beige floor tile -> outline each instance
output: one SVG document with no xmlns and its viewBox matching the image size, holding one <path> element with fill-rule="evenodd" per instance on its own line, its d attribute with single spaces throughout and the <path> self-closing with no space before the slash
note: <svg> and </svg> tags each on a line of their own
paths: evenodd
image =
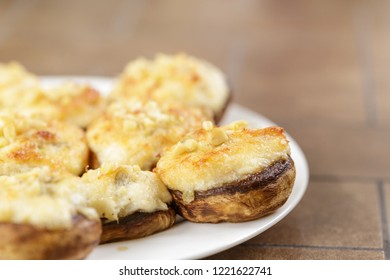
<svg viewBox="0 0 390 280">
<path fill-rule="evenodd" d="M 138 1 L 116 1 L 112 2 L 102 1 L 38 1 L 33 9 L 17 23 L 2 46 L 2 61 L 18 60 L 34 72 L 41 74 L 48 74 L 55 75 L 59 74 L 88 75 L 111 75 L 122 70 L 128 56 L 125 51 L 119 52 L 118 47 L 122 45 L 122 37 L 127 40 L 132 36 L 126 33 L 133 28 L 135 15 L 142 12 Z"/>
<path fill-rule="evenodd" d="M 221 36 L 220 39 L 213 43 L 214 47 L 202 40 L 191 41 L 195 35 L 179 35 L 173 30 L 167 30 L 161 28 L 159 32 L 160 36 L 170 38 L 169 40 L 164 40 L 160 37 L 155 37 L 154 32 L 147 31 L 135 34 L 133 38 L 129 39 L 127 43 L 117 47 L 119 54 L 113 54 L 116 58 L 117 61 L 122 60 L 122 62 L 131 60 L 141 56 L 148 58 L 152 58 L 159 53 L 174 54 L 183 52 L 193 56 L 201 58 L 210 62 L 225 72 L 229 71 L 230 54 L 232 51 L 233 47 L 228 44 L 228 38 Z M 137 44 L 132 44 L 133 40 L 137 42 Z"/>
<path fill-rule="evenodd" d="M 279 223 L 270 229 L 256 237 L 246 242 L 247 245 L 254 244 L 267 244 L 309 246 L 349 247 L 358 248 L 382 248 L 382 234 L 380 213 L 377 188 L 376 184 L 362 183 L 346 183 L 340 182 L 326 183 L 312 182 L 309 186 L 306 194 L 301 202 L 294 211 Z"/>
<path fill-rule="evenodd" d="M 262 260 L 380 260 L 384 259 L 384 255 L 382 251 L 365 250 L 333 249 L 300 248 L 282 247 L 266 247 L 244 246 L 237 246 L 232 249 L 225 251 L 207 258 L 211 260 L 257 260 L 255 259 Z"/>
<path fill-rule="evenodd" d="M 379 125 L 387 128 L 390 127 L 390 81 L 384 78 L 382 79 L 384 80 L 378 81 L 377 86 L 377 107 L 378 121 Z M 387 72 L 385 73 L 389 73 L 390 69 L 389 67 L 386 71 Z M 390 49 L 390 45 L 389 43 L 389 47 Z M 383 75 L 384 73 L 385 71 L 383 71 Z"/>
<path fill-rule="evenodd" d="M 311 174 L 320 175 L 352 176 L 361 178 L 364 177 L 389 177 L 390 155 L 390 129 L 369 128 L 358 126 L 349 126 L 328 124 L 318 125 L 286 121 L 280 123 L 292 136 L 301 146 L 308 159 L 310 167 Z"/>
<path fill-rule="evenodd" d="M 205 1 L 171 1 L 168 5 L 156 2 L 148 6 L 137 27 L 137 30 L 128 45 L 130 46 L 129 50 L 134 56 L 142 54 L 149 57 L 158 52 L 172 53 L 183 52 L 208 60 L 226 72 L 229 72 L 230 56 L 236 45 L 240 43 L 237 39 L 237 34 L 239 33 L 240 21 L 246 10 L 245 7 L 254 5 L 254 1 L 231 2 L 213 1 L 212 3 Z M 223 5 L 223 12 L 216 14 L 214 10 Z M 133 45 L 132 42 L 138 42 Z"/>
<path fill-rule="evenodd" d="M 253 41 L 246 51 L 242 68 L 236 86 L 236 100 L 241 103 L 273 119 L 280 120 L 286 119 L 298 122 L 327 123 L 345 123 L 362 124 L 366 123 L 366 112 L 357 52 L 354 39 L 350 37 L 351 29 L 340 33 L 346 36 L 342 38 L 334 38 L 333 34 L 320 34 L 315 30 L 306 32 L 299 29 L 292 34 L 287 32 L 279 34 L 277 38 L 273 38 L 267 41 L 267 37 Z M 274 34 L 266 34 L 270 37 L 276 36 Z"/>
<path fill-rule="evenodd" d="M 4 1 L 0 1 L 0 15 L 7 13 L 10 10 L 8 10 L 11 6 L 12 2 L 16 2 L 15 1 L 9 0 L 2 0 Z M 1 27 L 0 29 L 1 31 Z"/>
<path fill-rule="evenodd" d="M 181 13 L 180 7 L 184 8 L 180 1 L 169 2 L 169 5 L 152 4 L 147 1 L 116 1 L 112 3 L 100 1 L 96 4 L 90 1 L 72 2 L 65 1 L 57 4 L 53 3 L 39 2 L 35 10 L 20 22 L 2 47 L 2 60 L 18 60 L 34 72 L 41 74 L 117 75 L 123 68 L 127 62 L 140 56 L 151 57 L 158 52 L 169 53 L 185 52 L 206 59 L 225 71 L 229 70 L 230 57 L 235 44 L 234 40 L 227 29 L 222 26 L 215 26 L 213 33 L 204 31 L 209 29 L 210 22 L 202 20 L 203 8 L 195 1 Z M 184 23 L 177 24 L 181 17 Z M 198 8 L 191 9 L 191 5 Z M 83 12 L 89 10 L 88 15 Z M 26 52 L 25 45 L 29 46 Z"/>
<path fill-rule="evenodd" d="M 388 74 L 390 70 L 390 54 L 388 50 L 390 49 L 390 39 L 388 35 L 390 28 L 390 5 L 389 1 L 381 0 L 376 1 L 363 1 L 360 6 L 359 14 L 360 18 L 360 24 L 363 30 L 364 42 L 367 54 L 368 65 L 373 85 L 372 91 L 379 125 L 389 127 L 390 125 L 390 82 L 388 78 Z"/>
<path fill-rule="evenodd" d="M 378 119 L 378 123 L 383 126 L 390 127 L 390 81 L 388 77 L 388 74 L 390 70 L 390 55 L 388 50 L 390 49 L 390 39 L 388 35 L 390 28 L 390 13 L 389 11 L 385 17 L 383 13 L 378 15 L 374 22 L 371 23 L 371 32 L 369 40 L 370 44 L 367 46 L 372 53 L 372 66 L 373 91 L 375 99 L 376 111 Z"/>
</svg>

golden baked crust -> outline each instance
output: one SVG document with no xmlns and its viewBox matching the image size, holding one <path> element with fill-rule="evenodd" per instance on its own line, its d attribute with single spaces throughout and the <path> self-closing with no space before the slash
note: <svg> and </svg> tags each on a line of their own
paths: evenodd
<svg viewBox="0 0 390 280">
<path fill-rule="evenodd" d="M 43 90 L 41 88 L 40 82 L 36 76 L 29 72 L 21 65 L 15 62 L 9 62 L 11 63 L 4 64 L 0 63 L 0 111 L 13 112 L 11 113 L 17 112 L 29 117 L 39 117 L 47 120 L 59 118 L 60 114 L 58 108 L 54 107 L 45 95 Z"/>
<path fill-rule="evenodd" d="M 39 97 L 39 91 L 37 90 L 39 87 L 39 82 L 36 76 L 30 73 L 21 65 L 15 62 L 11 62 L 9 63 L 0 63 L 0 107 L 5 107 L 20 103 L 28 103 Z"/>
<path fill-rule="evenodd" d="M 79 175 L 83 172 L 88 162 L 88 149 L 84 133 L 82 130 L 75 126 L 57 121 L 45 122 L 38 119 L 29 118 L 16 114 L 0 113 L 0 175 L 12 174 L 25 171 L 35 167 L 44 166 L 49 166 L 53 169 L 63 169 L 73 174 Z"/>
<path fill-rule="evenodd" d="M 185 135 L 189 132 L 200 127 L 202 122 L 211 118 L 209 114 L 203 110 L 196 108 L 189 108 L 179 105 L 168 105 L 163 107 L 154 102 L 143 102 L 132 100 L 125 102 L 112 104 L 105 115 L 94 122 L 87 128 L 87 138 L 89 146 L 95 155 L 96 160 L 92 162 L 92 167 L 96 168 L 103 163 L 128 164 L 137 164 L 144 170 L 151 170 L 155 165 L 163 149 L 176 143 Z"/>
<path fill-rule="evenodd" d="M 280 159 L 286 159 L 290 153 L 290 149 L 282 128 L 278 127 L 271 127 L 263 129 L 248 129 L 246 122 L 235 122 L 229 125 L 220 127 L 215 127 L 211 122 L 205 122 L 202 128 L 188 135 L 180 142 L 165 151 L 157 165 L 156 171 L 164 182 L 170 189 L 179 190 L 189 196 L 195 191 L 202 191 L 221 186 L 226 183 L 238 180 L 250 174 L 257 173 L 274 162 Z"/>
<path fill-rule="evenodd" d="M 49 89 L 44 89 L 36 76 L 25 70 L 20 64 L 14 62 L 6 64 L 0 64 L 0 111 L 13 112 L 17 112 L 28 117 L 39 118 L 48 121 L 55 119 L 67 122 L 84 128 L 93 120 L 100 116 L 103 112 L 106 106 L 106 101 L 95 89 L 88 85 L 83 85 L 72 82 L 67 82 Z"/>
<path fill-rule="evenodd" d="M 50 101 L 53 106 L 59 110 L 58 119 L 81 127 L 85 128 L 93 121 L 102 115 L 106 107 L 106 101 L 97 90 L 88 85 L 83 85 L 72 82 L 68 82 L 47 90 L 44 93 Z"/>
<path fill-rule="evenodd" d="M 109 97 L 114 100 L 121 100 L 135 97 L 142 100 L 153 100 L 161 104 L 165 104 L 173 102 L 179 102 L 186 106 L 198 107 L 211 109 L 215 115 L 215 119 L 220 119 L 229 99 L 230 94 L 224 74 L 216 67 L 205 61 L 182 53 L 177 55 L 172 56 L 160 54 L 156 56 L 154 60 L 147 60 L 143 58 L 138 59 L 129 63 L 117 81 L 114 90 Z"/>
</svg>

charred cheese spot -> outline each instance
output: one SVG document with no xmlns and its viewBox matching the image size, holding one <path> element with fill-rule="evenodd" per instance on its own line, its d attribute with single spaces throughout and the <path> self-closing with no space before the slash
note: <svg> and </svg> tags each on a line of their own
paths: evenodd
<svg viewBox="0 0 390 280">
<path fill-rule="evenodd" d="M 251 174 L 260 172 L 278 160 L 287 159 L 290 153 L 290 149 L 286 137 L 282 128 L 278 127 L 271 127 L 263 129 L 249 129 L 244 122 L 237 122 L 226 126 L 220 127 L 215 127 L 208 123 L 203 123 L 203 128 L 188 135 L 185 139 L 168 149 L 162 156 L 157 165 L 156 171 L 160 176 L 162 180 L 170 189 L 182 191 L 185 201 L 192 201 L 194 196 L 194 191 L 204 191 L 220 187 L 227 183 L 239 180 Z M 188 148 L 186 143 L 191 143 L 190 147 L 196 147 L 196 149 Z"/>
<path fill-rule="evenodd" d="M 39 131 L 37 131 L 36 135 L 40 138 L 46 141 L 54 141 L 56 139 L 56 135 L 53 133 L 49 131 L 41 130 Z"/>
</svg>

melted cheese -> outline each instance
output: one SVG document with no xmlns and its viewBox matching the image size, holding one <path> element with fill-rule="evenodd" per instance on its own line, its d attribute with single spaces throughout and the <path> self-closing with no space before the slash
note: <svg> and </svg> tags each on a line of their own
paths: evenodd
<svg viewBox="0 0 390 280">
<path fill-rule="evenodd" d="M 47 123 L 41 120 L 29 118 L 16 114 L 12 114 L 0 113 L 0 175 L 8 175 L 26 171 L 32 168 L 42 166 L 49 166 L 55 169 L 63 169 L 71 173 L 78 175 L 84 170 L 88 159 L 88 149 L 84 133 L 81 129 L 68 124 L 54 121 Z"/>
<path fill-rule="evenodd" d="M 65 188 L 69 190 L 76 187 L 73 186 L 79 182 L 71 176 L 58 177 L 53 175 L 53 171 L 48 168 L 32 169 L 28 172 L 12 176 L 0 176 L 0 222 L 14 223 L 19 224 L 28 224 L 47 229 L 66 229 L 72 227 L 72 219 L 75 215 L 79 214 L 83 215 L 89 219 L 98 219 L 98 215 L 94 209 L 86 206 L 87 200 L 83 195 L 69 191 L 65 192 Z"/>
<path fill-rule="evenodd" d="M 91 150 L 95 153 L 100 164 L 105 163 L 138 165 L 145 170 L 150 170 L 156 163 L 163 149 L 176 143 L 186 134 L 191 131 L 200 127 L 203 121 L 210 119 L 210 115 L 206 114 L 203 110 L 195 108 L 188 108 L 177 105 L 172 105 L 163 107 L 154 102 L 143 102 L 131 100 L 130 101 L 113 103 L 108 109 L 106 115 L 99 119 L 90 126 L 87 131 L 87 139 Z"/>
<path fill-rule="evenodd" d="M 214 66 L 207 62 L 184 54 L 171 56 L 160 54 L 153 60 L 148 60 L 141 58 L 129 63 L 118 80 L 114 89 L 111 95 L 111 99 L 126 99 L 130 97 L 136 97 L 145 100 L 153 100 L 161 104 L 165 104 L 171 102 L 180 102 L 188 106 L 192 106 L 210 108 L 214 113 L 218 113 L 222 111 L 227 101 L 229 93 L 225 77 L 221 71 Z"/>
<path fill-rule="evenodd" d="M 17 111 L 28 116 L 44 116 L 48 119 L 58 115 L 57 109 L 52 106 L 41 88 L 38 78 L 34 75 L 26 71 L 24 67 L 17 63 L 12 62 L 7 64 L 0 64 L 0 109 L 8 111 Z"/>
<path fill-rule="evenodd" d="M 12 63 L 4 64 L 0 63 L 0 106 L 8 106 L 22 102 L 31 103 L 36 99 L 40 97 L 39 84 L 37 77 L 26 71 L 23 66 L 15 62 L 10 62 Z"/>
<path fill-rule="evenodd" d="M 183 140 L 166 151 L 157 164 L 156 171 L 168 188 L 181 191 L 188 202 L 192 200 L 194 196 L 194 191 L 205 191 L 210 189 L 219 187 L 227 183 L 243 179 L 250 174 L 259 172 L 276 161 L 282 159 L 286 159 L 290 153 L 290 149 L 282 128 L 278 127 L 271 127 L 263 129 L 252 130 L 247 128 L 245 122 L 238 122 L 222 127 L 214 127 L 211 122 L 204 122 L 203 128 L 189 135 Z"/>
<path fill-rule="evenodd" d="M 101 168 L 94 170 L 90 170 L 82 176 L 82 180 L 85 185 L 84 192 L 88 199 L 88 205 L 96 209 L 100 216 L 105 218 L 110 221 L 125 217 L 136 212 L 154 212 L 160 210 L 167 210 L 172 198 L 166 187 L 154 173 L 147 171 L 143 171 L 137 166 L 104 164 Z"/>
<path fill-rule="evenodd" d="M 82 85 L 72 82 L 68 82 L 49 89 L 43 89 L 37 77 L 25 70 L 20 64 L 13 63 L 7 64 L 0 64 L 0 111 L 17 112 L 27 117 L 40 118 L 47 121 L 55 119 L 67 122 L 81 127 L 85 127 L 93 120 L 102 115 L 106 105 L 105 99 L 94 89 L 88 85 Z"/>
<path fill-rule="evenodd" d="M 88 126 L 91 122 L 102 115 L 106 107 L 105 99 L 95 89 L 88 85 L 82 85 L 72 82 L 67 82 L 43 92 L 51 103 L 51 105 L 58 109 L 58 119 L 84 128 Z"/>
</svg>

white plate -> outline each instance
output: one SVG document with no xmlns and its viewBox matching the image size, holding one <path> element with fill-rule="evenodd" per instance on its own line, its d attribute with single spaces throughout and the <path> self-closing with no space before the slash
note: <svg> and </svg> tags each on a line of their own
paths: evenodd
<svg viewBox="0 0 390 280">
<path fill-rule="evenodd" d="M 304 154 L 296 142 L 288 135 L 291 147 L 291 154 L 296 166 L 296 181 L 292 192 L 287 202 L 273 214 L 267 216 L 254 221 L 235 224 L 230 223 L 212 224 L 197 224 L 184 221 L 179 222 L 169 229 L 163 232 L 155 234 L 151 236 L 140 239 L 100 245 L 89 255 L 87 259 L 136 259 L 140 260 L 151 259 L 198 259 L 203 258 L 233 247 L 263 232 L 284 218 L 299 202 L 305 192 L 308 183 L 309 173 L 308 165 Z M 228 123 L 235 120 L 247 120 L 250 126 L 256 128 L 274 125 L 270 120 L 237 104 L 234 103 L 229 106 L 222 123 Z M 42 80 L 44 86 L 50 87 L 66 80 L 70 80 L 89 83 L 105 94 L 109 91 L 113 83 L 112 79 L 100 77 L 44 77 Z"/>
</svg>

